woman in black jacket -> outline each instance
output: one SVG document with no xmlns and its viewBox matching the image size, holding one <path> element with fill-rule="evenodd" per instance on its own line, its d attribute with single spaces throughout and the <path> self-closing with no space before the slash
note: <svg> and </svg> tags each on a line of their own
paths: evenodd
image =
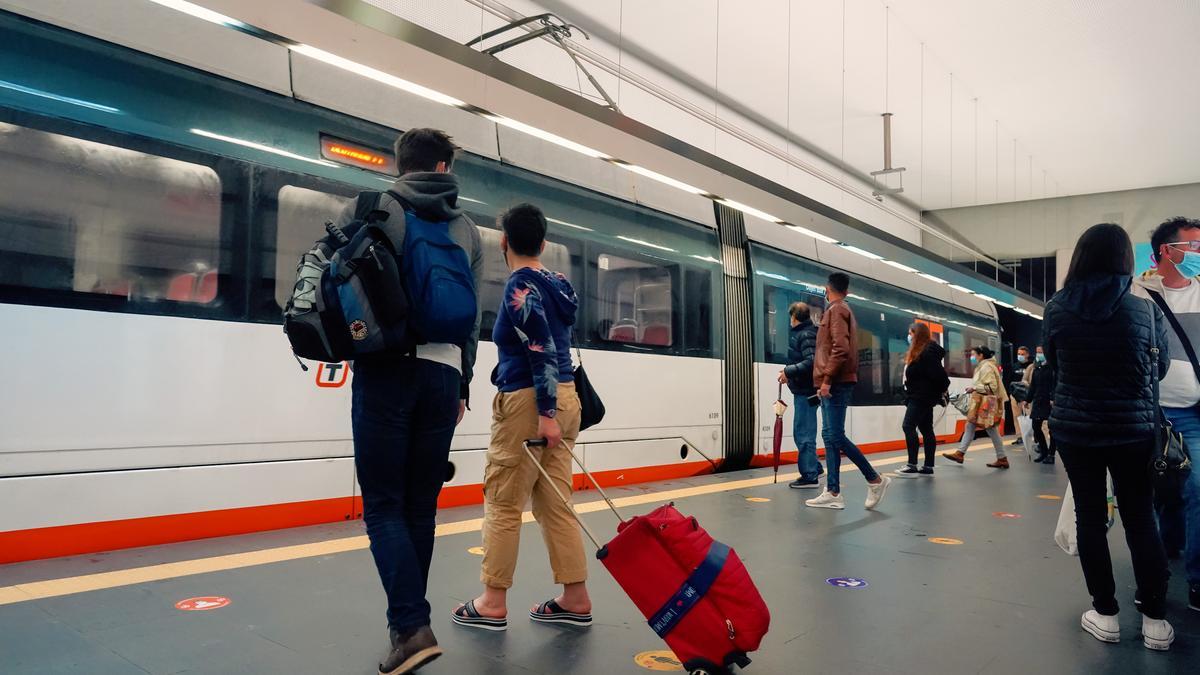
<svg viewBox="0 0 1200 675">
<path fill-rule="evenodd" d="M 950 381 L 944 367 L 945 350 L 931 339 L 931 334 L 927 324 L 915 323 L 909 328 L 908 337 L 910 346 L 905 356 L 904 382 L 906 395 L 906 410 L 902 425 L 907 444 L 908 464 L 896 472 L 897 477 L 908 478 L 933 475 L 933 470 L 937 440 L 933 427 L 933 408 L 941 400 L 948 389 Z M 918 469 L 917 462 L 919 442 L 917 433 L 919 429 L 925 440 L 925 454 L 924 465 Z"/>
<path fill-rule="evenodd" d="M 1163 379 L 1168 366 L 1166 321 L 1154 303 L 1130 295 L 1133 258 L 1130 238 L 1119 225 L 1103 224 L 1090 227 L 1078 240 L 1063 288 L 1047 303 L 1043 328 L 1043 350 L 1056 379 L 1049 426 L 1068 474 L 1074 496 L 1080 561 L 1094 608 L 1082 614 L 1082 628 L 1103 642 L 1119 642 L 1118 604 L 1106 534 L 1107 512 L 1106 473 L 1111 474 L 1136 578 L 1144 646 L 1166 651 L 1174 640 L 1174 629 L 1165 620 L 1165 600 L 1169 573 L 1152 506 L 1152 488 L 1148 468 L 1158 427 L 1159 413 L 1153 390 L 1154 378 Z M 1156 369 L 1152 364 L 1152 340 L 1160 351 Z"/>
<path fill-rule="evenodd" d="M 1052 409 L 1051 401 L 1055 385 L 1054 370 L 1046 364 L 1043 347 L 1039 346 L 1036 354 L 1034 368 L 1026 397 L 1030 402 L 1030 413 L 1034 436 L 1038 451 L 1038 455 L 1033 461 L 1046 464 L 1054 464 L 1055 449 L 1052 435 L 1049 444 L 1043 431 L 1043 424 L 1049 420 Z"/>
</svg>

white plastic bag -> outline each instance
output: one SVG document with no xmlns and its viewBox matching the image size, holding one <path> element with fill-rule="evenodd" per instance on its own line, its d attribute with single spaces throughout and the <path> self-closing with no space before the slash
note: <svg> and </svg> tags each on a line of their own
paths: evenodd
<svg viewBox="0 0 1200 675">
<path fill-rule="evenodd" d="M 1026 415 L 1020 415 L 1017 419 L 1018 428 L 1022 438 L 1023 447 L 1028 457 L 1032 459 L 1035 453 L 1034 434 L 1034 428 L 1032 418 Z"/>
<path fill-rule="evenodd" d="M 1078 556 L 1077 530 L 1076 526 L 1074 508 L 1075 507 L 1073 493 L 1069 484 L 1063 499 L 1054 535 L 1055 542 L 1067 555 Z M 1106 528 L 1110 529 L 1115 524 L 1116 506 L 1115 495 L 1111 476 L 1107 476 L 1107 521 Z"/>
</svg>

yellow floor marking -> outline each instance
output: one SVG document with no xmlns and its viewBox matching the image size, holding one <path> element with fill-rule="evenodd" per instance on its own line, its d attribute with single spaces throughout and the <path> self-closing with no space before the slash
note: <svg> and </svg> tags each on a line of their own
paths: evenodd
<svg viewBox="0 0 1200 675">
<path fill-rule="evenodd" d="M 10 604 L 188 576 L 367 549 L 370 543 L 365 535 L 324 541 L 197 559 L 0 587 L 0 606 Z M 692 497 L 764 486 L 774 484 L 773 475 L 644 494 L 613 499 L 617 508 L 667 502 Z M 439 537 L 481 531 L 483 518 L 438 524 L 435 535 Z M 601 499 L 575 505 L 576 512 L 583 514 L 606 510 L 607 506 Z M 875 467 L 906 463 L 906 456 L 871 461 Z M 779 476 L 782 482 L 799 478 L 798 472 Z M 970 447 L 971 451 L 991 446 L 985 440 Z M 522 522 L 534 522 L 532 512 L 524 512 Z"/>
</svg>

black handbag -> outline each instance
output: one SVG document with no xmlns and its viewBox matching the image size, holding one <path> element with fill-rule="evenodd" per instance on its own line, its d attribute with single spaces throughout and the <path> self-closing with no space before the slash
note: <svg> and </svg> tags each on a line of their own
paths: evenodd
<svg viewBox="0 0 1200 675">
<path fill-rule="evenodd" d="M 1157 345 L 1157 329 L 1153 306 L 1148 304 L 1151 332 L 1151 375 L 1155 409 L 1159 418 L 1154 450 L 1149 468 L 1157 500 L 1167 503 L 1177 503 L 1182 500 L 1182 488 L 1191 468 L 1190 454 L 1183 437 L 1166 418 L 1159 405 L 1159 361 L 1160 351 Z M 1190 343 L 1162 298 L 1151 292 L 1157 305 L 1165 309 L 1165 314 L 1170 320 L 1194 367 L 1197 366 L 1195 354 Z M 1196 369 L 1200 377 L 1200 368 Z"/>
<path fill-rule="evenodd" d="M 580 431 L 585 430 L 601 422 L 605 415 L 606 410 L 602 401 L 589 380 L 583 366 L 582 352 L 576 343 L 575 348 L 579 364 L 574 370 L 574 383 L 581 408 Z M 574 343 L 574 334 L 572 330 L 572 340 Z"/>
</svg>

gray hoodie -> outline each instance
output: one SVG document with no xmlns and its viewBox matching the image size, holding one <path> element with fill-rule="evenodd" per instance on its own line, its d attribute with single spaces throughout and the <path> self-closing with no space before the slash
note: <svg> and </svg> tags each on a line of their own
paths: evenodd
<svg viewBox="0 0 1200 675">
<path fill-rule="evenodd" d="M 458 183 L 455 174 L 432 172 L 413 172 L 400 177 L 381 198 L 379 208 L 389 213 L 388 229 L 401 239 L 405 230 L 404 210 L 406 206 L 422 218 L 435 222 L 449 222 L 449 234 L 466 252 L 469 258 L 476 288 L 481 288 L 483 268 L 483 255 L 481 239 L 475 224 L 464 214 L 458 204 Z M 463 346 L 447 344 L 428 344 L 417 346 L 416 357 L 451 366 L 459 371 L 462 377 L 460 392 L 460 399 L 468 399 L 477 349 L 480 315 L 477 309 L 474 328 L 468 341 Z M 354 220 L 355 205 L 352 201 L 343 211 L 338 220 L 338 225 L 344 227 Z M 401 198 L 403 203 L 395 198 L 393 194 Z"/>
</svg>

